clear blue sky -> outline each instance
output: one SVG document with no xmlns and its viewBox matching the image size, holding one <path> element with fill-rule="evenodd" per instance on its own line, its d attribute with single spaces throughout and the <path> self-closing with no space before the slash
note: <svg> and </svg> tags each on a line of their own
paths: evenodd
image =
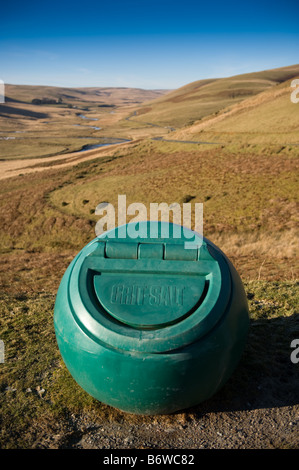
<svg viewBox="0 0 299 470">
<path fill-rule="evenodd" d="M 267 0 L 235 1 L 154 0 L 58 1 L 16 1 L 0 6 L 1 21 L 0 38 L 0 77 L 5 83 L 65 86 L 124 86 L 146 88 L 176 88 L 192 81 L 204 78 L 221 77 L 299 63 L 299 0 L 271 1 Z"/>
</svg>

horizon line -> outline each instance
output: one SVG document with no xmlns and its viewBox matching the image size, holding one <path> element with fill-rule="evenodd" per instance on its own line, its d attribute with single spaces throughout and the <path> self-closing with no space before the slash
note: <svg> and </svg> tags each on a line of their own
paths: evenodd
<svg viewBox="0 0 299 470">
<path fill-rule="evenodd" d="M 7 83 L 4 81 L 2 81 L 6 87 L 6 85 L 18 86 L 39 87 L 64 88 L 71 89 L 103 88 L 126 89 L 135 89 L 153 91 L 163 90 L 164 91 L 171 91 L 192 83 L 203 80 L 217 80 L 226 78 L 230 78 L 239 76 L 267 71 L 272 71 L 277 70 L 299 66 L 299 63 L 283 66 L 266 69 L 255 70 L 251 72 L 247 72 L 238 74 L 216 77 L 200 78 L 186 82 L 184 84 L 174 88 L 172 87 L 168 88 L 160 87 L 148 88 L 140 86 L 122 86 L 100 85 L 91 85 L 85 86 L 63 85 L 35 84 L 13 83 Z"/>
</svg>

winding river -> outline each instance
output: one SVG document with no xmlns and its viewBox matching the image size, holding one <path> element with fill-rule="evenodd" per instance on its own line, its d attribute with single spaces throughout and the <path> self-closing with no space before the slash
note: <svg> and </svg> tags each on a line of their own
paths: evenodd
<svg viewBox="0 0 299 470">
<path fill-rule="evenodd" d="M 78 153 L 83 152 L 88 150 L 92 150 L 94 149 L 112 145 L 130 142 L 130 140 L 126 139 L 119 139 L 111 138 L 111 142 L 98 143 L 92 144 L 88 144 L 84 145 L 81 149 L 76 152 Z M 95 126 L 89 126 L 78 124 L 73 125 L 76 126 L 93 129 L 95 130 L 99 130 L 102 128 Z M 95 121 L 99 120 L 96 118 L 89 118 L 82 114 L 77 115 L 83 119 L 85 119 Z M 93 137 L 89 136 L 87 137 L 79 137 L 82 138 L 92 138 L 96 139 L 98 137 Z M 104 140 L 109 140 L 110 138 L 100 137 Z"/>
<path fill-rule="evenodd" d="M 91 120 L 94 121 L 98 121 L 98 118 L 91 118 L 86 116 L 82 114 L 79 114 L 77 115 L 83 119 Z"/>
<path fill-rule="evenodd" d="M 113 142 L 97 144 L 88 144 L 83 146 L 82 149 L 76 151 L 76 153 L 85 152 L 83 151 L 91 150 L 102 147 L 109 146 L 117 144 L 125 143 L 130 142 L 130 140 L 124 139 L 122 140 L 114 140 Z"/>
</svg>

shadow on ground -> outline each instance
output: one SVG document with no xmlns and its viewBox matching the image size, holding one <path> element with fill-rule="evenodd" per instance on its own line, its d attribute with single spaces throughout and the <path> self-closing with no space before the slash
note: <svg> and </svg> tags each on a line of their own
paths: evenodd
<svg viewBox="0 0 299 470">
<path fill-rule="evenodd" d="M 250 329 L 247 343 L 244 353 L 238 366 L 226 385 L 213 397 L 205 402 L 188 410 L 190 414 L 201 415 L 208 412 L 235 411 L 298 405 L 299 399 L 299 382 L 298 378 L 299 365 L 291 362 L 291 341 L 299 336 L 299 313 L 288 317 L 251 321 Z"/>
<path fill-rule="evenodd" d="M 37 119 L 42 119 L 48 117 L 48 114 L 40 112 L 36 112 L 31 110 L 20 108 L 16 108 L 4 105 L 0 105 L 0 116 L 5 117 L 7 116 L 5 115 L 14 115 L 30 117 Z"/>
</svg>

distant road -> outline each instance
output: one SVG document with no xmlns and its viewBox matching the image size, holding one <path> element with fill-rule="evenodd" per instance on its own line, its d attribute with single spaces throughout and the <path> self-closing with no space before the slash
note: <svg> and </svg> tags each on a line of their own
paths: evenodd
<svg viewBox="0 0 299 470">
<path fill-rule="evenodd" d="M 222 144 L 218 142 L 193 141 L 181 140 L 170 139 L 166 139 L 163 137 L 152 137 L 151 140 L 170 142 L 182 143 L 193 144 Z M 136 116 L 136 110 L 132 115 L 125 118 L 128 122 L 129 121 L 135 122 L 139 124 L 144 124 L 148 125 L 152 127 L 156 127 L 165 129 L 169 129 L 170 132 L 174 132 L 178 129 L 168 126 L 162 126 L 157 124 L 141 121 L 132 120 L 132 117 Z"/>
<path fill-rule="evenodd" d="M 180 140 L 170 139 L 166 139 L 162 137 L 153 137 L 152 140 L 162 141 L 171 142 L 181 143 L 196 144 L 222 144 L 218 142 L 214 142 L 198 141 L 194 141 Z"/>
</svg>

